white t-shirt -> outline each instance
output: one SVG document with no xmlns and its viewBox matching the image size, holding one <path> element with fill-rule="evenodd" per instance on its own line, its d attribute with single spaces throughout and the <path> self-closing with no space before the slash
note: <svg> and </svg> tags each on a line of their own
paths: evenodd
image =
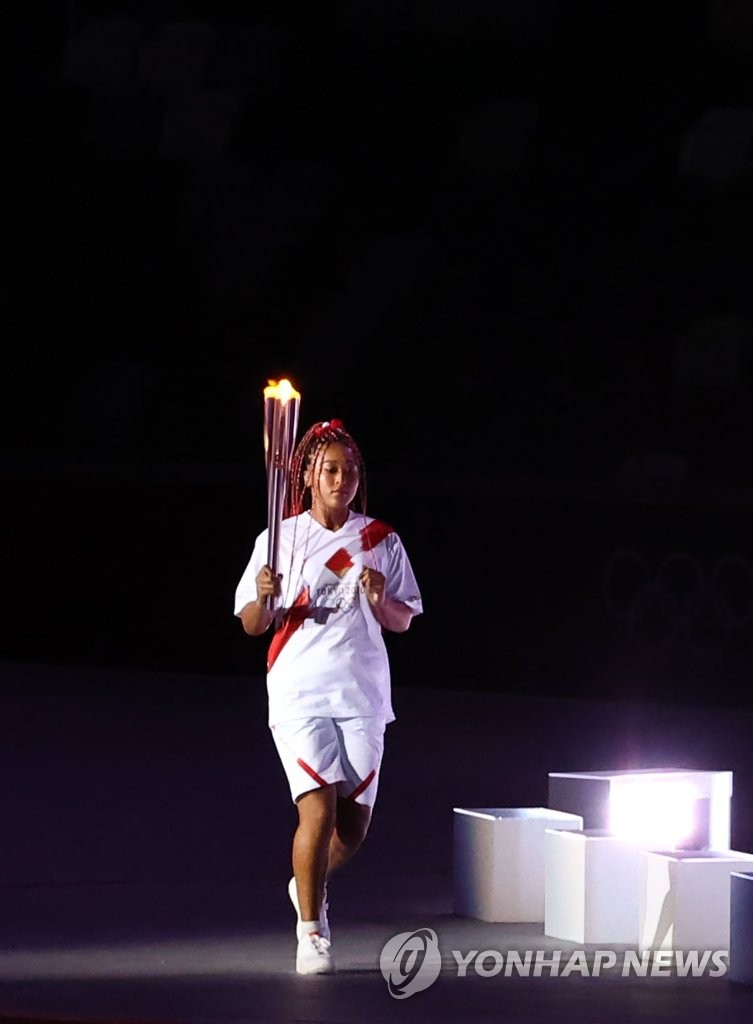
<svg viewBox="0 0 753 1024">
<path fill-rule="evenodd" d="M 336 532 L 324 528 L 307 511 L 281 522 L 278 567 L 282 574 L 280 606 L 285 614 L 282 624 L 271 640 L 267 660 L 269 724 L 309 717 L 378 716 L 386 723 L 394 720 L 388 655 L 382 632 L 360 584 L 359 575 L 364 567 L 375 568 L 385 575 L 385 595 L 410 607 L 415 615 L 422 612 L 422 602 L 415 576 L 399 536 L 385 523 L 352 511 L 346 523 Z M 252 555 L 236 589 L 234 613 L 239 616 L 244 605 L 257 598 L 256 575 L 268 561 L 268 529 L 256 538 Z"/>
</svg>

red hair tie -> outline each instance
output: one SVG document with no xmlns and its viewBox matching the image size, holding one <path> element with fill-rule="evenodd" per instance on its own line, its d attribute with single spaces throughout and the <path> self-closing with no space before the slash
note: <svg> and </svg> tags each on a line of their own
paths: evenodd
<svg viewBox="0 0 753 1024">
<path fill-rule="evenodd" d="M 339 419 L 331 419 L 333 420 L 323 422 L 314 429 L 314 436 L 319 438 L 333 431 L 339 430 L 343 430 L 343 422 Z"/>
</svg>

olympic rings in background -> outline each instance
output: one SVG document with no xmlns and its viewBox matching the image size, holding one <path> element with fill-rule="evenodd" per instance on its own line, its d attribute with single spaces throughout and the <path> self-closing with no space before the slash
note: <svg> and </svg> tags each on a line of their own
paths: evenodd
<svg viewBox="0 0 753 1024">
<path fill-rule="evenodd" d="M 634 638 L 653 647 L 666 648 L 682 640 L 703 651 L 720 651 L 726 646 L 733 632 L 753 619 L 753 562 L 738 553 L 725 554 L 708 567 L 693 555 L 683 552 L 671 552 L 656 566 L 634 549 L 617 549 L 608 559 L 604 568 L 602 586 L 606 607 L 618 619 L 624 623 Z"/>
</svg>

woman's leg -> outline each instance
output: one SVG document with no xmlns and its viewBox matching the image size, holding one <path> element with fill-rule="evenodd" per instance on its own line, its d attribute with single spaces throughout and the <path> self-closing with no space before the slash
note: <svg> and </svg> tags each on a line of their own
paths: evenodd
<svg viewBox="0 0 753 1024">
<path fill-rule="evenodd" d="M 384 722 L 378 719 L 355 717 L 346 719 L 334 719 L 338 739 L 344 776 L 344 781 L 339 785 L 334 829 L 329 844 L 327 878 L 336 871 L 354 855 L 362 844 L 369 828 L 378 786 L 379 773 L 384 747 Z"/>
<path fill-rule="evenodd" d="M 299 816 L 299 820 L 293 840 L 292 865 L 297 887 L 301 921 L 315 921 L 319 919 L 325 881 L 327 876 L 330 845 L 335 834 L 337 815 L 337 804 L 336 785 L 332 783 L 304 793 L 296 801 Z"/>
<path fill-rule="evenodd" d="M 371 818 L 371 808 L 348 799 L 338 798 L 336 804 L 336 812 L 334 828 L 329 841 L 328 862 L 326 874 L 327 878 L 351 858 L 361 845 L 367 833 Z"/>
</svg>

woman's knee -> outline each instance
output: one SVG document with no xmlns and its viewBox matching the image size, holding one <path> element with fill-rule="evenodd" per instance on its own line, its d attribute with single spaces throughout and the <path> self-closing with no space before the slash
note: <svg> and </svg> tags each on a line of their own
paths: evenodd
<svg viewBox="0 0 753 1024">
<path fill-rule="evenodd" d="M 367 834 L 371 818 L 371 808 L 347 799 L 339 799 L 337 803 L 336 832 L 341 841 L 347 845 L 356 845 L 361 843 Z"/>
<path fill-rule="evenodd" d="M 303 794 L 296 801 L 299 817 L 299 822 L 303 827 L 333 831 L 336 821 L 336 787 L 332 785 L 327 785 Z"/>
</svg>

